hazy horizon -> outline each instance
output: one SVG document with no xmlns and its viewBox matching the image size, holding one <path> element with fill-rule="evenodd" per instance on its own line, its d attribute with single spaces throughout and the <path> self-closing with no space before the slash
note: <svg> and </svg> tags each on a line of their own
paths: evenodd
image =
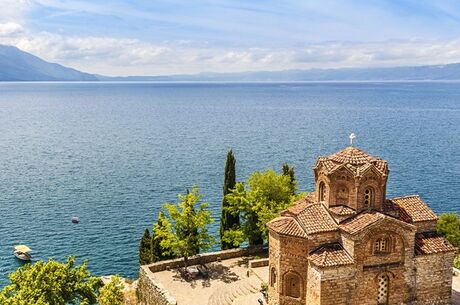
<svg viewBox="0 0 460 305">
<path fill-rule="evenodd" d="M 412 66 L 455 63 L 460 61 L 460 5 L 455 1 L 331 1 L 326 4 L 314 2 L 296 1 L 257 1 L 253 2 L 218 0 L 213 1 L 199 0 L 192 3 L 185 1 L 129 1 L 123 0 L 103 1 L 47 0 L 0 0 L 4 7 L 0 14 L 0 43 L 14 46 L 49 61 L 90 73 L 112 76 L 193 74 L 209 72 L 218 73 L 259 71 L 304 70 L 314 68 L 323 69 Z"/>
</svg>

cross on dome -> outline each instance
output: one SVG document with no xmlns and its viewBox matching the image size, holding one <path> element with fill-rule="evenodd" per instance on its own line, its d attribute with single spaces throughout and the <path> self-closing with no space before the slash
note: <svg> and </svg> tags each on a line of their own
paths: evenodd
<svg viewBox="0 0 460 305">
<path fill-rule="evenodd" d="M 350 142 L 351 146 L 354 146 L 355 144 L 356 135 L 353 133 L 351 133 L 349 137 L 350 138 Z"/>
</svg>

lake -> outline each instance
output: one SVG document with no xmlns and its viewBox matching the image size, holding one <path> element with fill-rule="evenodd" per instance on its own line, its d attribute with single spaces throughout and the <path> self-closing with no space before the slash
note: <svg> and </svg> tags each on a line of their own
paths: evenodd
<svg viewBox="0 0 460 305">
<path fill-rule="evenodd" d="M 7 284 L 7 274 L 20 265 L 11 254 L 13 244 L 27 244 L 32 248 L 35 259 L 55 258 L 62 261 L 67 255 L 75 255 L 79 262 L 89 258 L 89 268 L 96 275 L 115 274 L 135 278 L 138 272 L 138 242 L 145 228 L 151 227 L 162 204 L 175 201 L 178 193 L 198 184 L 205 201 L 209 202 L 216 221 L 210 229 L 214 233 L 218 232 L 224 166 L 227 150 L 233 149 L 237 162 L 237 180 L 244 180 L 251 172 L 268 168 L 279 170 L 284 162 L 294 165 L 301 192 L 313 189 L 313 166 L 317 157 L 333 153 L 348 146 L 351 131 L 357 135 L 357 146 L 371 154 L 382 157 L 390 163 L 387 197 L 417 194 L 437 212 L 460 212 L 460 82 L 403 82 L 398 83 L 0 83 L 0 286 Z M 81 223 L 77 225 L 70 223 L 73 215 L 79 216 Z"/>
</svg>

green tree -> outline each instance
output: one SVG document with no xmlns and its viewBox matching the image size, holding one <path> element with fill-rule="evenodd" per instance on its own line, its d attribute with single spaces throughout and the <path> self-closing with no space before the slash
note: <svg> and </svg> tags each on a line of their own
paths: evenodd
<svg viewBox="0 0 460 305">
<path fill-rule="evenodd" d="M 140 265 L 144 265 L 149 264 L 153 262 L 152 247 L 152 241 L 151 243 L 152 238 L 151 238 L 149 230 L 146 228 L 140 242 L 139 251 L 139 259 Z"/>
<path fill-rule="evenodd" d="M 171 259 L 175 257 L 173 252 L 171 248 L 165 248 L 166 245 L 161 246 L 162 236 L 165 232 L 171 232 L 171 225 L 170 223 L 161 210 L 158 215 L 158 221 L 154 224 L 152 232 L 152 252 L 153 262 L 164 260 Z"/>
<path fill-rule="evenodd" d="M 161 240 L 160 244 L 164 251 L 163 255 L 173 255 L 177 257 L 183 257 L 186 267 L 189 257 L 203 251 L 210 249 L 214 241 L 213 237 L 208 233 L 207 225 L 214 223 L 210 211 L 208 211 L 209 204 L 200 201 L 201 196 L 196 185 L 192 190 L 185 195 L 178 194 L 178 204 L 165 203 L 163 207 L 167 210 L 169 217 L 168 221 L 174 225 L 166 225 L 164 230 L 155 231 L 155 236 Z"/>
<path fill-rule="evenodd" d="M 225 168 L 223 191 L 222 212 L 220 220 L 220 228 L 221 248 L 222 250 L 234 248 L 239 246 L 232 243 L 228 243 L 223 239 L 225 232 L 231 229 L 238 229 L 240 222 L 239 217 L 239 213 L 232 214 L 227 208 L 228 206 L 228 201 L 226 197 L 230 192 L 231 190 L 235 188 L 236 182 L 236 172 L 235 168 L 236 162 L 232 150 L 227 152 L 227 158 Z"/>
<path fill-rule="evenodd" d="M 456 247 L 460 247 L 460 218 L 457 214 L 453 213 L 445 213 L 440 216 L 437 225 L 437 229 L 438 233 L 442 235 L 452 244 Z"/>
<path fill-rule="evenodd" d="M 283 175 L 287 176 L 290 178 L 292 190 L 293 190 L 293 196 L 295 193 L 295 191 L 297 187 L 295 176 L 295 171 L 294 167 L 289 166 L 289 164 L 288 163 L 284 163 L 282 166 L 282 171 Z"/>
<path fill-rule="evenodd" d="M 111 281 L 102 287 L 99 292 L 98 301 L 99 305 L 124 305 L 123 285 L 120 277 L 117 274 L 116 276 L 112 276 Z"/>
<path fill-rule="evenodd" d="M 69 257 L 66 263 L 60 263 L 51 259 L 47 262 L 39 261 L 33 264 L 28 264 L 21 267 L 9 275 L 10 284 L 4 287 L 0 293 L 0 304 L 5 305 L 57 305 L 76 304 L 85 305 L 96 304 L 97 300 L 97 291 L 102 285 L 101 279 L 92 276 L 87 269 L 87 262 L 76 266 L 73 258 Z"/>
<path fill-rule="evenodd" d="M 239 213 L 242 220 L 241 228 L 236 230 L 230 230 L 224 235 L 224 241 L 235 244 L 239 244 L 247 240 L 250 245 L 258 245 L 263 243 L 267 236 L 266 223 L 276 217 L 280 211 L 285 209 L 291 205 L 294 199 L 297 187 L 297 182 L 291 180 L 291 177 L 283 174 L 278 175 L 274 170 L 267 170 L 264 172 L 254 172 L 248 179 L 247 183 L 237 183 L 234 190 L 226 196 L 229 204 L 227 210 L 234 214 Z"/>
</svg>

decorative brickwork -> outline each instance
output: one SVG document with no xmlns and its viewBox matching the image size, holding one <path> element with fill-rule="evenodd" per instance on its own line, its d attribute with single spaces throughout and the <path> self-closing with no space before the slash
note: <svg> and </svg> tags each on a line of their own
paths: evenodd
<svg viewBox="0 0 460 305">
<path fill-rule="evenodd" d="M 268 291 L 270 305 L 327 305 L 353 304 L 372 305 L 383 304 L 387 305 L 400 304 L 422 305 L 435 304 L 451 304 L 452 266 L 456 249 L 435 232 L 437 216 L 418 196 L 408 196 L 389 199 L 385 198 L 388 173 L 388 165 L 385 160 L 371 156 L 356 147 L 349 147 L 328 157 L 320 157 L 314 167 L 316 191 L 281 213 L 279 217 L 267 224 L 269 231 L 269 259 L 270 283 Z"/>
</svg>

